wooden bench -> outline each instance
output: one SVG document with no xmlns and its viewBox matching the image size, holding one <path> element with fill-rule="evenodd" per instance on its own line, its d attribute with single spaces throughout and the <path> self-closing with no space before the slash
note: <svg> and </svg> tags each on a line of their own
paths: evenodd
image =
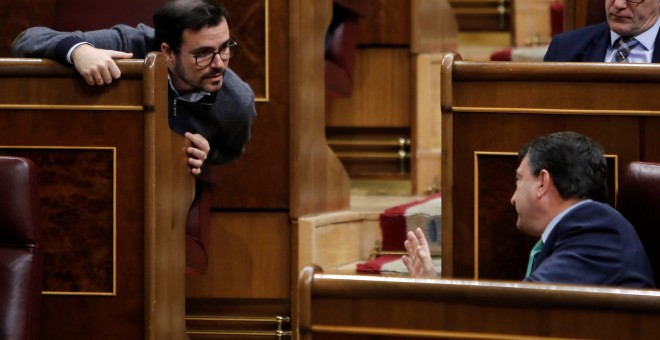
<svg viewBox="0 0 660 340">
<path fill-rule="evenodd" d="M 442 176 L 443 277 L 516 280 L 523 279 L 529 252 L 535 241 L 514 228 L 517 215 L 509 200 L 515 189 L 515 170 L 518 164 L 517 151 L 526 143 L 539 136 L 557 131 L 572 130 L 589 136 L 604 148 L 610 167 L 609 203 L 615 205 L 618 176 L 630 161 L 660 161 L 660 96 L 660 64 L 554 63 L 470 62 L 461 60 L 458 54 L 446 54 L 443 59 L 441 79 L 442 127 Z"/>
<path fill-rule="evenodd" d="M 428 279 L 414 279 L 406 277 L 393 277 L 323 274 L 319 267 L 307 266 L 300 272 L 297 296 L 300 339 L 372 339 L 376 338 L 401 339 L 572 339 L 580 338 L 601 339 L 657 339 L 660 335 L 660 292 L 653 290 L 634 290 L 583 286 L 549 285 L 517 282 Z"/>
<path fill-rule="evenodd" d="M 0 59 L 0 154 L 31 158 L 38 168 L 44 237 L 45 269 L 41 337 L 51 339 L 185 339 L 184 227 L 186 215 L 193 197 L 194 183 L 186 162 L 184 138 L 170 131 L 168 126 L 167 71 L 165 57 L 151 53 L 145 60 L 123 60 L 117 62 L 123 76 L 106 87 L 89 87 L 74 69 L 49 60 L 33 59 Z"/>
</svg>

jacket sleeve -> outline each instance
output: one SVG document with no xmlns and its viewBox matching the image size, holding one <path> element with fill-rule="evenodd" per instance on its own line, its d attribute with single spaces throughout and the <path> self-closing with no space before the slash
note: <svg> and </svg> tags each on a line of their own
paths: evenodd
<svg viewBox="0 0 660 340">
<path fill-rule="evenodd" d="M 144 58 L 148 52 L 154 50 L 154 32 L 152 28 L 140 23 L 136 28 L 125 25 L 116 25 L 109 29 L 84 32 L 80 31 L 66 32 L 56 31 L 46 27 L 32 27 L 19 34 L 12 44 L 11 49 L 13 55 L 17 57 L 42 58 L 52 59 L 66 64 L 66 56 L 70 48 L 81 42 L 87 42 L 98 48 L 134 53 L 134 58 Z"/>
<path fill-rule="evenodd" d="M 547 50 L 544 56 L 543 62 L 544 61 L 546 62 L 551 61 L 556 61 L 557 59 L 557 55 L 556 57 L 557 52 L 558 38 L 556 37 L 551 40 L 551 41 Z"/>
<path fill-rule="evenodd" d="M 581 226 L 572 226 L 562 230 L 553 247 L 551 255 L 542 261 L 525 281 L 530 281 L 560 283 L 600 283 L 609 281 L 624 269 L 618 255 L 625 251 L 621 246 L 621 242 L 617 242 L 620 237 L 615 229 L 598 226 L 585 227 Z"/>
<path fill-rule="evenodd" d="M 654 287 L 652 273 L 642 246 L 632 226 L 619 214 L 611 208 L 605 209 L 601 207 L 605 204 L 588 203 L 572 212 L 559 222 L 548 238 L 548 249 L 543 249 L 541 253 L 541 261 L 538 267 L 524 280 L 528 281 L 562 283 L 602 285 L 618 285 L 634 287 Z"/>
</svg>

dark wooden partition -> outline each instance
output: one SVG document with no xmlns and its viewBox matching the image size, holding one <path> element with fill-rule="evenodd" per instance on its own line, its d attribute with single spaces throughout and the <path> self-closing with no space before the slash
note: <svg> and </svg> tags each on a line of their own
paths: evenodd
<svg viewBox="0 0 660 340">
<path fill-rule="evenodd" d="M 184 236 L 185 218 L 193 196 L 194 184 L 186 163 L 184 139 L 169 130 L 167 119 L 167 70 L 165 59 L 158 54 L 151 54 L 144 60 L 126 60 L 118 62 L 123 78 L 103 87 L 89 87 L 74 69 L 48 60 L 34 59 L 0 59 L 0 154 L 20 155 L 32 159 L 38 167 L 44 236 L 45 270 L 41 335 L 43 339 L 185 339 Z"/>
<path fill-rule="evenodd" d="M 517 215 L 509 200 L 515 188 L 516 152 L 527 142 L 538 136 L 558 131 L 571 130 L 587 135 L 604 147 L 610 166 L 610 203 L 614 205 L 618 175 L 631 160 L 660 161 L 660 87 L 660 65 L 649 64 L 623 65 L 604 63 L 518 63 L 461 61 L 457 54 L 445 54 L 442 69 L 442 173 L 443 277 L 519 280 L 523 278 L 529 251 L 535 242 L 518 231 L 515 226 Z"/>
<path fill-rule="evenodd" d="M 606 21 L 606 14 L 604 2 L 600 0 L 564 0 L 564 20 L 563 29 L 566 31 L 605 21 Z"/>
<path fill-rule="evenodd" d="M 189 275 L 186 279 L 188 331 L 192 339 L 213 337 L 237 339 L 288 333 L 289 321 L 281 328 L 278 319 L 296 320 L 291 301 L 298 269 L 297 256 L 298 244 L 297 225 L 300 218 L 349 208 L 349 180 L 343 166 L 327 144 L 325 133 L 325 101 L 324 48 L 325 34 L 332 15 L 332 0 L 315 1 L 301 0 L 276 1 L 264 0 L 235 0 L 222 2 L 233 15 L 231 33 L 241 44 L 230 65 L 251 85 L 255 92 L 257 115 L 252 128 L 252 136 L 241 159 L 214 169 L 217 180 L 214 184 L 209 248 L 209 267 L 206 275 Z"/>
<path fill-rule="evenodd" d="M 442 280 L 436 279 L 417 280 L 413 278 L 322 274 L 318 268 L 306 267 L 300 272 L 299 280 L 300 339 L 473 339 L 505 339 L 518 340 L 541 339 L 657 339 L 660 335 L 660 292 L 653 290 L 611 289 L 599 287 L 554 285 L 497 281 Z"/>
</svg>

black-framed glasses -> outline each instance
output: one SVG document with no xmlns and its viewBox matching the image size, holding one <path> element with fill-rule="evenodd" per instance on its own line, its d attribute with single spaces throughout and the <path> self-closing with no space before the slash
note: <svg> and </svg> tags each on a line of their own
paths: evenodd
<svg viewBox="0 0 660 340">
<path fill-rule="evenodd" d="M 179 51 L 192 56 L 195 60 L 195 65 L 199 68 L 203 68 L 207 67 L 212 64 L 217 54 L 224 63 L 233 56 L 238 45 L 238 43 L 232 40 L 228 40 L 227 42 L 220 47 L 219 51 L 209 52 L 203 52 L 195 54 L 190 53 L 177 48 L 175 48 Z"/>
</svg>

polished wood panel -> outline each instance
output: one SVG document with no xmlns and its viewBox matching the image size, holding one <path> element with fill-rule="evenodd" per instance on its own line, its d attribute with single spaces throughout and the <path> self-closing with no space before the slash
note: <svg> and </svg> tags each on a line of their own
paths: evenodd
<svg viewBox="0 0 660 340">
<path fill-rule="evenodd" d="M 599 0 L 564 0 L 564 31 L 566 31 L 582 27 L 600 22 L 606 21 L 606 14 L 604 4 L 604 2 Z"/>
<path fill-rule="evenodd" d="M 208 251 L 209 267 L 205 275 L 186 275 L 186 313 L 189 336 L 193 339 L 200 338 L 209 338 L 203 334 L 210 332 L 223 333 L 228 330 L 244 332 L 260 332 L 267 331 L 262 324 L 251 322 L 229 322 L 221 320 L 229 316 L 240 318 L 273 318 L 277 316 L 291 317 L 291 285 L 293 237 L 290 231 L 290 221 L 287 212 L 225 212 L 213 214 L 211 223 L 214 227 L 210 230 Z M 221 337 L 217 333 L 215 338 L 237 338 L 237 334 Z M 194 320 L 200 316 L 208 320 L 204 321 Z M 270 332 L 272 333 L 274 322 L 270 322 Z"/>
<path fill-rule="evenodd" d="M 379 221 L 379 212 L 369 213 L 350 211 L 344 211 L 335 213 L 308 217 L 298 219 L 294 228 L 298 242 L 297 251 L 293 255 L 297 257 L 298 267 L 292 269 L 297 273 L 305 266 L 312 264 L 322 265 L 326 271 L 337 272 L 344 266 L 348 267 L 352 264 L 369 259 L 377 243 L 380 244 L 381 236 Z M 347 270 L 355 272 L 355 265 Z"/>
<path fill-rule="evenodd" d="M 332 148 L 341 158 L 343 164 L 351 178 L 365 178 L 410 179 L 410 142 L 401 146 L 385 147 L 379 144 L 390 142 L 396 144 L 397 140 L 410 141 L 411 136 L 410 129 L 412 113 L 411 98 L 413 93 L 410 87 L 411 80 L 410 51 L 404 47 L 358 48 L 353 94 L 346 98 L 327 98 L 325 115 L 328 138 L 333 141 Z M 344 146 L 335 145 L 337 140 L 350 140 L 362 143 L 362 145 Z"/>
<path fill-rule="evenodd" d="M 324 37 L 331 18 L 331 1 L 313 3 L 301 0 L 290 1 L 290 58 L 291 66 L 289 70 L 290 86 L 290 137 L 289 141 L 290 189 L 290 215 L 295 218 L 315 213 L 345 209 L 349 208 L 349 183 L 347 174 L 339 160 L 328 146 L 325 136 L 325 118 Z"/>
<path fill-rule="evenodd" d="M 92 147 L 28 148 L 0 148 L 0 154 L 27 158 L 39 165 L 38 174 L 44 244 L 44 277 L 43 290 L 49 294 L 81 293 L 103 295 L 115 294 L 115 222 L 114 217 L 115 198 L 114 194 L 115 182 L 115 148 Z M 40 131 L 32 130 L 30 134 L 40 135 Z M 5 124 L 10 122 L 5 115 Z M 26 126 L 20 123 L 13 126 Z M 81 121 L 88 115 L 81 116 Z"/>
<path fill-rule="evenodd" d="M 150 340 L 166 338 L 177 339 L 184 339 L 185 335 L 185 294 L 185 278 L 182 274 L 185 270 L 185 227 L 187 214 L 194 196 L 194 179 L 190 174 L 185 150 L 190 145 L 188 141 L 170 130 L 168 121 L 165 117 L 168 110 L 168 97 L 167 66 L 165 58 L 158 54 L 150 54 L 145 61 L 145 73 L 158 71 L 158 77 L 144 77 L 143 88 L 143 104 L 145 108 L 144 153 L 144 181 L 143 185 L 145 198 L 144 246 L 145 260 L 145 322 L 144 337 Z M 158 56 L 157 63 L 151 61 Z"/>
<path fill-rule="evenodd" d="M 616 157 L 616 165 L 611 166 L 615 175 L 622 172 L 625 165 L 634 160 L 659 161 L 660 153 L 649 145 L 656 146 L 660 116 L 660 99 L 655 95 L 660 89 L 658 65 L 620 65 L 601 63 L 489 63 L 461 61 L 458 55 L 446 54 L 443 61 L 442 86 L 442 140 L 443 244 L 443 277 L 475 277 L 475 273 L 511 273 L 504 279 L 520 279 L 519 269 L 476 268 L 474 233 L 476 216 L 488 220 L 493 229 L 502 230 L 513 229 L 509 199 L 475 203 L 475 152 L 516 152 L 527 142 L 541 135 L 557 131 L 572 130 L 587 135 L 603 146 L 606 154 Z M 488 256 L 497 258 L 510 256 L 525 257 L 528 253 L 504 255 L 504 252 L 515 252 L 521 249 L 508 248 L 490 252 Z M 509 168 L 490 175 L 492 181 L 515 180 Z M 495 278 L 480 274 L 478 278 Z M 611 195 L 617 188 L 610 185 Z M 509 242 L 504 236 L 498 242 Z M 623 74 L 626 82 L 620 81 Z M 502 194 L 504 198 L 512 192 Z"/>
<path fill-rule="evenodd" d="M 0 5 L 0 57 L 11 57 L 10 46 L 15 37 L 24 30 L 32 26 L 52 26 L 54 20 L 54 16 L 57 0 L 26 0 L 24 1 L 3 1 Z"/>
<path fill-rule="evenodd" d="M 212 223 L 215 227 L 210 230 L 209 267 L 207 275 L 187 275 L 186 280 L 187 298 L 254 298 L 285 299 L 289 297 L 290 289 L 289 281 L 291 252 L 291 236 L 289 230 L 289 219 L 287 213 L 232 212 L 230 213 L 214 213 Z"/>
<path fill-rule="evenodd" d="M 513 1 L 505 0 L 450 0 L 450 4 L 456 16 L 459 26 L 460 32 L 489 31 L 508 31 L 512 30 L 512 13 Z"/>
<path fill-rule="evenodd" d="M 373 45 L 390 46 L 405 45 L 409 45 L 411 38 L 410 30 L 411 24 L 411 0 L 368 0 L 368 7 L 366 16 L 358 21 L 358 45 Z"/>
<path fill-rule="evenodd" d="M 187 305 L 187 333 L 190 340 L 200 339 L 289 339 L 291 335 L 291 319 L 287 316 L 291 315 L 289 300 L 258 299 L 189 299 Z"/>
<path fill-rule="evenodd" d="M 656 161 L 660 160 L 660 138 L 658 138 L 657 132 L 660 131 L 660 120 L 655 117 L 641 118 L 640 130 L 641 138 L 640 144 L 643 146 L 640 151 L 640 159 L 652 161 L 652 160 Z"/>
<path fill-rule="evenodd" d="M 88 31 L 108 28 L 121 23 L 131 26 L 135 26 L 141 23 L 152 26 L 152 13 L 160 6 L 162 2 L 158 0 L 142 0 L 138 1 L 122 0 L 115 0 L 110 2 L 101 0 L 57 0 L 53 18 L 54 22 L 51 27 L 57 30 L 66 31 L 73 31 L 77 30 Z"/>
<path fill-rule="evenodd" d="M 41 335 L 49 339 L 113 339 L 118 338 L 181 339 L 185 336 L 184 253 L 184 220 L 193 195 L 193 180 L 186 163 L 184 139 L 169 130 L 167 119 L 167 68 L 163 57 L 154 53 L 143 60 L 125 60 L 118 62 L 123 78 L 106 87 L 90 89 L 73 69 L 46 60 L 32 59 L 0 59 L 0 124 L 2 149 L 34 155 L 45 190 L 41 197 L 46 213 L 49 238 L 45 248 L 52 250 L 46 280 L 53 290 L 43 297 Z"/>
<path fill-rule="evenodd" d="M 515 226 L 517 215 L 514 206 L 500 204 L 509 201 L 515 189 L 515 183 L 512 179 L 518 166 L 518 158 L 516 153 L 476 153 L 474 159 L 473 166 L 475 173 L 475 203 L 480 207 L 476 216 L 474 216 L 475 224 L 473 238 L 473 242 L 475 254 L 474 273 L 474 278 L 507 279 L 523 279 L 525 273 L 528 257 L 528 252 L 537 240 L 520 232 Z M 490 216 L 499 216 L 495 220 Z M 502 242 L 505 238 L 506 242 Z"/>
<path fill-rule="evenodd" d="M 289 124 L 290 108 L 289 36 L 284 28 L 289 27 L 289 6 L 287 2 L 266 0 L 253 0 L 249 1 L 233 1 L 225 3 L 232 17 L 232 37 L 236 31 L 236 38 L 240 45 L 236 58 L 232 58 L 231 65 L 241 77 L 248 80 L 258 97 L 267 94 L 258 88 L 263 81 L 263 91 L 268 90 L 268 101 L 259 100 L 256 104 L 257 116 L 252 126 L 251 137 L 241 158 L 231 164 L 210 168 L 216 181 L 213 188 L 213 208 L 220 209 L 289 209 L 289 183 L 285 179 L 290 178 L 289 160 L 290 128 Z M 296 64 L 296 69 L 306 69 Z"/>
<path fill-rule="evenodd" d="M 371 20 L 369 27 L 361 26 L 373 33 L 403 24 L 403 15 L 410 15 L 410 44 L 396 44 L 375 40 L 358 48 L 353 93 L 349 98 L 329 99 L 326 105 L 326 131 L 332 148 L 337 153 L 352 179 L 381 179 L 413 181 L 412 188 L 408 193 L 418 194 L 428 190 L 437 190 L 440 166 L 439 143 L 433 144 L 435 140 L 426 133 L 433 126 L 432 119 L 435 112 L 439 121 L 439 106 L 432 103 L 437 99 L 439 104 L 439 71 L 436 75 L 428 69 L 436 66 L 430 61 L 432 53 L 455 50 L 458 27 L 453 12 L 447 1 L 430 1 L 415 0 L 397 2 L 395 7 L 393 3 L 369 1 L 369 6 L 388 6 L 387 12 L 379 13 L 379 21 Z M 397 140 L 403 140 L 404 145 L 397 145 Z M 389 147 L 383 144 L 394 143 Z M 392 16 L 399 17 L 393 21 Z M 432 93 L 438 94 L 434 99 Z"/>
<path fill-rule="evenodd" d="M 300 339 L 426 339 L 515 339 L 520 340 L 545 339 L 657 339 L 660 335 L 657 324 L 660 320 L 660 293 L 654 290 L 613 289 L 583 286 L 551 285 L 497 281 L 483 281 L 420 279 L 397 277 L 322 274 L 318 268 L 306 267 L 300 272 L 299 283 Z"/>
<path fill-rule="evenodd" d="M 378 127 L 410 127 L 411 113 L 411 92 L 410 88 L 411 78 L 411 64 L 409 50 L 405 48 L 360 48 L 357 55 L 354 91 L 352 97 L 327 100 L 326 109 L 326 123 L 328 127 L 357 127 L 361 128 Z"/>
<path fill-rule="evenodd" d="M 438 0 L 434 1 L 418 0 L 411 0 L 411 40 L 410 49 L 413 54 L 448 52 L 456 51 L 457 47 L 458 24 L 448 0 Z"/>
<path fill-rule="evenodd" d="M 513 13 L 512 17 L 513 21 L 512 30 L 514 41 L 513 45 L 518 47 L 525 46 L 549 44 L 551 37 L 551 29 L 550 8 L 551 0 L 516 0 L 512 9 Z"/>
<path fill-rule="evenodd" d="M 258 101 L 266 101 L 270 100 L 269 91 L 269 70 L 268 49 L 268 22 L 270 13 L 269 8 L 271 0 L 243 0 L 239 1 L 218 1 L 229 12 L 231 35 L 232 39 L 238 42 L 239 46 L 236 55 L 230 60 L 231 68 L 245 81 L 251 86 Z"/>
</svg>

